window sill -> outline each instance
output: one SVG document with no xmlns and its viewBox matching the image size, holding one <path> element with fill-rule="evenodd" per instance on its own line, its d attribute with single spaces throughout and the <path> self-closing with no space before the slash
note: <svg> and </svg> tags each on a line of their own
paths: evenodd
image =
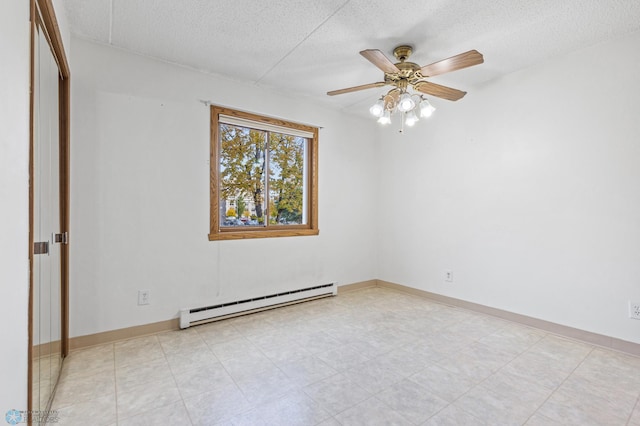
<svg viewBox="0 0 640 426">
<path fill-rule="evenodd" d="M 209 241 L 229 240 L 246 239 L 266 238 L 285 237 L 308 236 L 319 235 L 319 229 L 285 229 L 279 230 L 236 231 L 215 233 L 216 234 L 208 234 Z"/>
</svg>

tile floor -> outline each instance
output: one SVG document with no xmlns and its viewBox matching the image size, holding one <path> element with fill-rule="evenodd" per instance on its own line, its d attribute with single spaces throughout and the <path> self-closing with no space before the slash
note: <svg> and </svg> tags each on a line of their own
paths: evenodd
<svg viewBox="0 0 640 426">
<path fill-rule="evenodd" d="M 324 425 L 617 425 L 640 426 L 640 358 L 559 337 L 509 322 L 387 289 L 369 288 L 329 298 L 196 327 L 75 351 L 67 359 L 53 406 L 60 425 Z"/>
</svg>

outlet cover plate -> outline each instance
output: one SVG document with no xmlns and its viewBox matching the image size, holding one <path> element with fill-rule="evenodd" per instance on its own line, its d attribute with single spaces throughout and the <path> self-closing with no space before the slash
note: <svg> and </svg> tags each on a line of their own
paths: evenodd
<svg viewBox="0 0 640 426">
<path fill-rule="evenodd" d="M 138 305 L 146 305 L 150 304 L 150 291 L 148 290 L 139 290 L 138 293 Z"/>
<path fill-rule="evenodd" d="M 451 270 L 445 270 L 445 281 L 448 282 L 453 282 L 453 271 Z"/>
<path fill-rule="evenodd" d="M 629 318 L 640 320 L 640 302 L 635 302 L 630 300 L 629 303 Z"/>
</svg>

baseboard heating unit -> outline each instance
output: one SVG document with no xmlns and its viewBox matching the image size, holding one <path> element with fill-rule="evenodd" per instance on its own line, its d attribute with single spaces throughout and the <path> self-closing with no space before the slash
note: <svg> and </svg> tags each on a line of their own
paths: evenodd
<svg viewBox="0 0 640 426">
<path fill-rule="evenodd" d="M 180 328 L 183 329 L 193 326 L 234 316 L 241 315 L 295 303 L 331 296 L 337 295 L 337 283 L 332 283 L 326 284 L 268 295 L 203 307 L 180 310 Z"/>
</svg>

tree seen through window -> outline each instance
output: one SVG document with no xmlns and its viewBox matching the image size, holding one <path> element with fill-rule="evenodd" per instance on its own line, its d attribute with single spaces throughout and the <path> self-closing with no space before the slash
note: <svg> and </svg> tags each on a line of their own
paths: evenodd
<svg viewBox="0 0 640 426">
<path fill-rule="evenodd" d="M 221 179 L 220 192 L 222 196 L 221 203 L 221 226 L 264 226 L 267 219 L 270 225 L 299 225 L 305 223 L 304 194 L 304 162 L 307 139 L 302 137 L 220 123 L 220 175 Z M 268 192 L 268 205 L 265 205 L 265 196 Z M 236 209 L 228 208 L 235 202 Z"/>
</svg>

